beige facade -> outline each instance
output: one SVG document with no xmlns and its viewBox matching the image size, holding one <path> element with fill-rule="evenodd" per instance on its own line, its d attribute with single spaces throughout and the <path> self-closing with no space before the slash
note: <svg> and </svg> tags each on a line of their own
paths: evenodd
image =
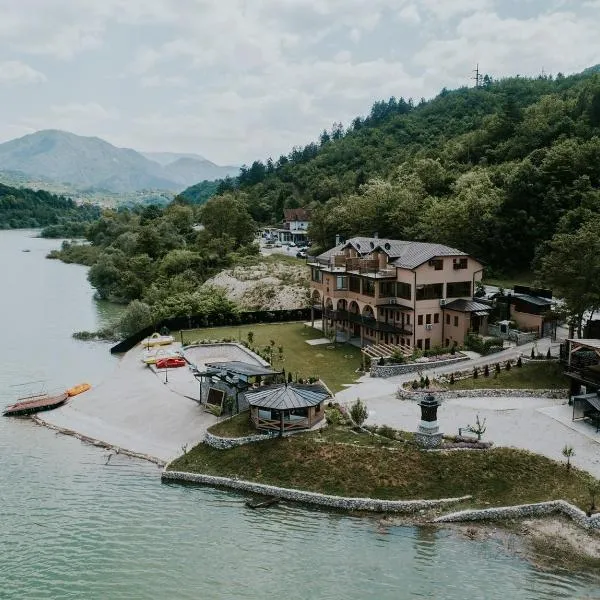
<svg viewBox="0 0 600 600">
<path fill-rule="evenodd" d="M 324 331 L 328 334 L 333 330 L 347 334 L 348 338 L 360 337 L 363 344 L 376 343 L 400 344 L 424 349 L 462 343 L 470 330 L 487 325 L 482 316 L 475 318 L 466 303 L 472 301 L 476 282 L 481 280 L 483 270 L 480 262 L 455 249 L 440 245 L 371 238 L 354 238 L 308 262 L 311 267 L 311 290 L 313 306 L 322 310 Z M 445 309 L 446 305 L 458 300 L 463 301 L 459 310 Z"/>
</svg>

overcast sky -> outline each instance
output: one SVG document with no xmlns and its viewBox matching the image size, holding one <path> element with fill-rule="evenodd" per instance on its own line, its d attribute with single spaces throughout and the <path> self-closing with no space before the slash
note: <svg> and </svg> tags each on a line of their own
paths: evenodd
<svg viewBox="0 0 600 600">
<path fill-rule="evenodd" d="M 475 64 L 494 77 L 577 72 L 600 61 L 600 0 L 0 0 L 0 142 L 40 129 L 59 128 L 83 135 L 97 135 L 116 145 L 147 151 L 197 152 L 220 164 L 238 164 L 287 152 L 295 145 L 304 145 L 335 122 L 349 123 L 354 116 L 366 114 L 374 101 L 391 95 L 418 98 L 433 96 L 443 87 L 453 88 L 469 84 Z"/>
</svg>

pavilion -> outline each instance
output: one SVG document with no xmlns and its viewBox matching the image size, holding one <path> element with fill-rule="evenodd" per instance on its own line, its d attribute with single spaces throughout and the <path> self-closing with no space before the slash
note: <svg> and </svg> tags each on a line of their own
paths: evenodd
<svg viewBox="0 0 600 600">
<path fill-rule="evenodd" d="M 331 395 L 324 386 L 318 384 L 312 385 L 306 385 L 291 383 L 286 383 L 267 386 L 245 392 L 245 398 L 250 406 L 251 418 L 257 429 L 267 431 L 279 431 L 280 437 L 285 432 L 311 428 L 324 418 L 324 403 Z"/>
</svg>

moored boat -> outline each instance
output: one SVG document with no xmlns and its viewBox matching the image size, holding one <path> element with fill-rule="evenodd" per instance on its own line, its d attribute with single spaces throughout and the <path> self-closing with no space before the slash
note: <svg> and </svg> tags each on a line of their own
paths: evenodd
<svg viewBox="0 0 600 600">
<path fill-rule="evenodd" d="M 171 344 L 175 341 L 172 335 L 160 335 L 159 333 L 155 333 L 141 341 L 141 345 L 147 347 L 159 346 Z"/>
<path fill-rule="evenodd" d="M 91 385 L 88 383 L 82 383 L 80 384 L 72 387 L 67 390 L 67 393 L 69 397 L 75 396 L 84 392 L 90 389 Z"/>
<path fill-rule="evenodd" d="M 68 396 L 67 391 L 57 395 L 51 396 L 47 394 L 43 394 L 26 398 L 22 398 L 17 402 L 6 407 L 3 411 L 3 416 L 18 416 L 27 415 L 56 408 L 63 404 L 67 400 Z"/>
</svg>

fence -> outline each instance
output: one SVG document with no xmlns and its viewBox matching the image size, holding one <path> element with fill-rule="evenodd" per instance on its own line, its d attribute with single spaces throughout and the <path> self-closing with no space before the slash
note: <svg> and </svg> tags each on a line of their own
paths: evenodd
<svg viewBox="0 0 600 600">
<path fill-rule="evenodd" d="M 243 325 L 255 323 L 271 323 L 291 321 L 309 321 L 311 312 L 310 307 L 301 309 L 241 312 L 235 315 L 219 316 L 208 318 L 205 314 L 175 317 L 167 319 L 143 329 L 113 346 L 110 351 L 114 354 L 126 352 L 156 331 L 160 331 L 164 327 L 172 331 L 184 329 L 200 329 L 232 325 Z"/>
<path fill-rule="evenodd" d="M 511 329 L 504 331 L 499 325 L 489 324 L 488 327 L 488 334 L 492 336 L 516 342 L 517 345 L 522 345 L 529 342 L 535 341 L 538 337 L 538 333 L 531 331 L 527 332 L 523 332 L 519 330 Z"/>
</svg>

